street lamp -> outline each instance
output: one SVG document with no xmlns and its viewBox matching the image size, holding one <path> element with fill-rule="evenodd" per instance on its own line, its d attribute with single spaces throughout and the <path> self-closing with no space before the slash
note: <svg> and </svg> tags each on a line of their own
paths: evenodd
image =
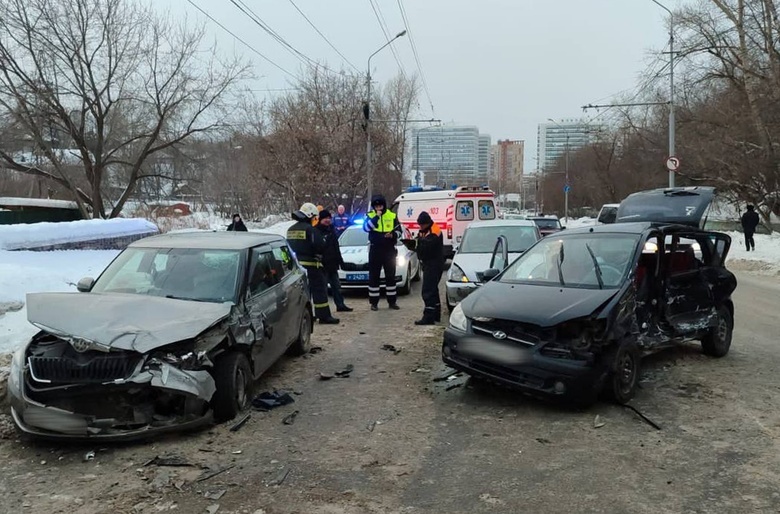
<svg viewBox="0 0 780 514">
<path fill-rule="evenodd" d="M 405 35 L 407 31 L 403 30 L 373 53 L 368 57 L 367 72 L 367 98 L 364 107 L 364 115 L 366 123 L 366 164 L 367 186 L 368 210 L 370 210 L 370 204 L 373 191 L 373 173 L 370 130 L 370 110 L 371 88 L 370 59 L 397 39 Z"/>
<path fill-rule="evenodd" d="M 569 210 L 568 207 L 569 183 L 569 132 L 562 126 L 556 122 L 552 119 L 548 118 L 548 121 L 554 124 L 565 131 L 565 180 L 564 189 L 565 211 L 565 216 L 564 223 L 568 223 L 568 214 Z"/>
<path fill-rule="evenodd" d="M 650 0 L 667 12 L 670 17 L 669 40 L 670 48 L 669 52 L 670 60 L 670 87 L 669 110 L 669 127 L 668 131 L 669 141 L 669 157 L 675 157 L 675 122 L 674 99 L 674 51 L 673 14 L 671 10 L 656 0 Z M 673 170 L 669 168 L 669 187 L 675 187 L 675 174 Z"/>
</svg>

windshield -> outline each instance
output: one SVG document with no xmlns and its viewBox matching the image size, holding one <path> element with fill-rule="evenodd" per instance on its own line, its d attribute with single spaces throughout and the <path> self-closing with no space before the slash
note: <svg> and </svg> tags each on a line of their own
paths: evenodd
<svg viewBox="0 0 780 514">
<path fill-rule="evenodd" d="M 499 278 L 500 282 L 542 284 L 563 287 L 616 288 L 621 285 L 632 260 L 640 236 L 617 234 L 588 234 L 563 237 L 548 236 L 516 260 Z"/>
<path fill-rule="evenodd" d="M 345 230 L 339 238 L 339 245 L 343 247 L 348 246 L 363 246 L 368 244 L 368 234 L 360 227 L 356 227 Z"/>
<path fill-rule="evenodd" d="M 537 239 L 535 227 L 527 226 L 491 226 L 487 227 L 469 227 L 466 231 L 458 251 L 460 253 L 492 253 L 497 239 L 500 235 L 504 235 L 507 239 L 508 243 L 508 253 L 514 253 L 523 252 L 535 243 Z"/>
<path fill-rule="evenodd" d="M 535 219 L 533 220 L 540 229 L 559 229 L 560 225 L 559 220 L 551 218 L 547 219 Z"/>
<path fill-rule="evenodd" d="M 240 257 L 240 250 L 161 248 L 128 248 L 113 261 L 91 289 L 95 292 L 110 292 L 127 293 L 217 303 L 236 300 Z"/>
</svg>

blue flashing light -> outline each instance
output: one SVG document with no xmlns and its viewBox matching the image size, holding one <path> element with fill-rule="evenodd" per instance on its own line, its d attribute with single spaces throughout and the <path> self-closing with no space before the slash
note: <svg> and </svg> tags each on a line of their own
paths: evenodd
<svg viewBox="0 0 780 514">
<path fill-rule="evenodd" d="M 363 225 L 364 221 L 364 219 L 357 219 L 353 221 L 353 225 Z"/>
</svg>

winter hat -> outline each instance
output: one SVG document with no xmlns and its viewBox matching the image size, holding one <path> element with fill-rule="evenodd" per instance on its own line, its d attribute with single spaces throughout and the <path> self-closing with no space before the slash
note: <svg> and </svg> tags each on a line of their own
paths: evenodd
<svg viewBox="0 0 780 514">
<path fill-rule="evenodd" d="M 417 219 L 417 223 L 420 225 L 425 225 L 434 223 L 431 217 L 426 211 L 422 211 L 419 215 Z"/>
<path fill-rule="evenodd" d="M 328 209 L 322 209 L 319 214 L 319 216 L 320 220 L 333 217 L 332 216 Z"/>
<path fill-rule="evenodd" d="M 371 206 L 380 205 L 385 209 L 387 205 L 386 200 L 384 196 L 380 194 L 376 195 L 374 195 L 371 199 Z"/>
</svg>

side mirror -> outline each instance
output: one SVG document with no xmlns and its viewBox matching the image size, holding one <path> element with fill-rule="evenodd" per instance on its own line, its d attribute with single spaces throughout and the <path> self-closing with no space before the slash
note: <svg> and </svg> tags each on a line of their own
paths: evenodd
<svg viewBox="0 0 780 514">
<path fill-rule="evenodd" d="M 495 268 L 491 268 L 487 270 L 485 270 L 482 274 L 482 281 L 487 282 L 499 275 L 500 271 L 499 269 Z"/>
<path fill-rule="evenodd" d="M 561 229 L 561 230 L 565 230 L 566 228 L 566 226 L 562 226 Z"/>
<path fill-rule="evenodd" d="M 95 281 L 92 277 L 84 277 L 78 281 L 77 286 L 77 290 L 80 292 L 87 292 L 91 291 Z"/>
</svg>

